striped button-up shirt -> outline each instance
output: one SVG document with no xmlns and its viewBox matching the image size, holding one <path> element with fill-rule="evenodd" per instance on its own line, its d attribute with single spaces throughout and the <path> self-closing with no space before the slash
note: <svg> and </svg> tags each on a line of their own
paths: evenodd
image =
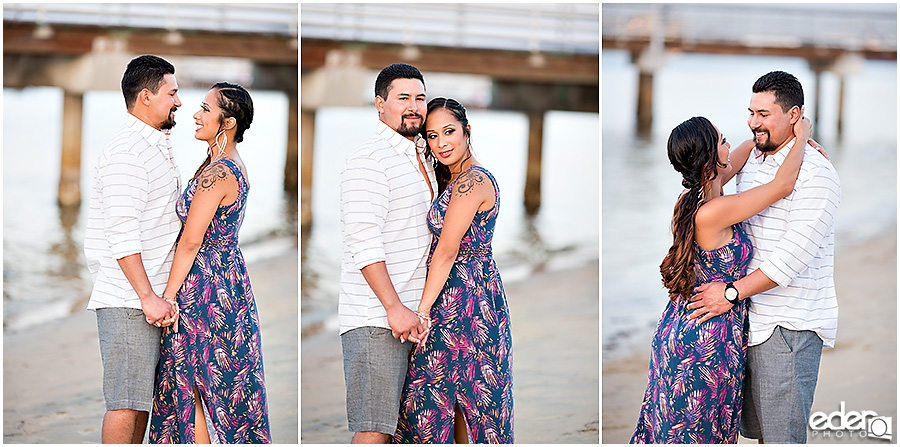
<svg viewBox="0 0 900 447">
<path fill-rule="evenodd" d="M 341 334 L 358 327 L 371 326 L 389 328 L 386 311 L 362 275 L 361 268 L 381 261 L 385 262 L 392 283 L 402 303 L 415 311 L 421 298 L 427 272 L 427 260 L 432 237 L 426 223 L 426 217 L 432 201 L 432 193 L 419 168 L 418 156 L 422 158 L 432 190 L 437 191 L 433 168 L 424 158 L 424 140 L 419 139 L 420 148 L 380 121 L 376 133 L 348 158 L 340 179 L 340 202 L 343 252 L 338 314 Z"/>
<path fill-rule="evenodd" d="M 777 325 L 796 331 L 807 330 L 816 332 L 826 346 L 833 348 L 837 332 L 838 306 L 833 278 L 834 262 L 834 226 L 835 216 L 840 200 L 840 182 L 837 174 L 830 162 L 810 146 L 806 145 L 803 162 L 793 192 L 743 223 L 754 245 L 754 254 L 747 271 L 760 269 L 779 286 L 750 298 L 749 314 L 750 330 L 749 345 L 757 345 L 767 340 Z M 755 149 L 737 177 L 736 192 L 742 192 L 772 180 L 794 143 L 792 142 L 776 153 L 764 157 Z"/>
<path fill-rule="evenodd" d="M 87 308 L 91 310 L 108 307 L 121 307 L 141 309 L 140 300 L 116 261 L 130 255 L 139 254 L 151 285 L 156 295 L 161 295 L 165 288 L 173 259 L 175 243 L 182 225 L 174 210 L 180 194 L 180 174 L 173 156 L 168 136 L 127 113 L 125 126 L 116 134 L 98 159 L 92 184 L 85 233 L 84 253 L 93 283 L 93 288 Z"/>
</svg>

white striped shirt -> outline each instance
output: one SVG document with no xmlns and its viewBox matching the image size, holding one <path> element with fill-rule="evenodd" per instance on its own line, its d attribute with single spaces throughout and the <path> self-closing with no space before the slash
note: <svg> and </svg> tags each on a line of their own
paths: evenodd
<svg viewBox="0 0 900 447">
<path fill-rule="evenodd" d="M 87 310 L 109 307 L 141 308 L 140 300 L 116 261 L 132 254 L 141 254 L 142 262 L 154 292 L 160 296 L 164 291 L 173 260 L 176 240 L 182 225 L 174 210 L 180 194 L 180 174 L 173 156 L 168 136 L 127 113 L 124 127 L 114 136 L 97 161 L 91 191 L 85 233 L 84 252 L 93 283 L 93 288 Z"/>
<path fill-rule="evenodd" d="M 380 121 L 376 133 L 348 158 L 340 178 L 340 201 L 343 250 L 338 315 L 341 334 L 358 327 L 371 326 L 389 328 L 385 309 L 372 290 L 361 273 L 362 268 L 381 261 L 385 262 L 392 283 L 402 303 L 413 311 L 417 308 L 423 291 L 427 272 L 427 260 L 432 237 L 426 223 L 426 217 L 432 201 L 431 191 L 419 168 L 417 153 L 421 156 L 433 190 L 438 191 L 433 168 L 424 158 L 424 140 L 419 140 L 421 148 Z"/>
<path fill-rule="evenodd" d="M 834 263 L 834 219 L 840 200 L 840 181 L 831 163 L 807 144 L 800 172 L 792 193 L 749 219 L 743 224 L 754 246 L 754 253 L 747 272 L 760 269 L 779 286 L 750 298 L 749 314 L 750 330 L 749 346 L 757 345 L 767 340 L 777 325 L 794 331 L 808 330 L 816 332 L 826 346 L 833 348 L 836 336 L 838 319 L 838 306 L 833 277 Z M 755 148 L 750 158 L 737 176 L 736 192 L 742 192 L 772 180 L 794 143 L 790 143 L 776 153 L 763 158 Z"/>
</svg>

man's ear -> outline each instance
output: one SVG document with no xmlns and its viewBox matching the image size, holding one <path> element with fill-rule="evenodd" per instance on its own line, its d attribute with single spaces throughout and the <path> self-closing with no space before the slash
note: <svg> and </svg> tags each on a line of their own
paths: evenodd
<svg viewBox="0 0 900 447">
<path fill-rule="evenodd" d="M 796 105 L 789 110 L 790 118 L 790 122 L 792 125 L 796 123 L 801 117 L 802 119 L 801 111 L 801 107 Z"/>
<path fill-rule="evenodd" d="M 144 88 L 139 92 L 138 97 L 138 101 L 140 101 L 143 105 L 148 106 L 150 105 L 150 96 L 151 92 L 148 89 Z"/>
<path fill-rule="evenodd" d="M 375 106 L 379 114 L 383 114 L 384 112 L 384 99 L 380 96 L 377 95 L 375 98 Z"/>
</svg>

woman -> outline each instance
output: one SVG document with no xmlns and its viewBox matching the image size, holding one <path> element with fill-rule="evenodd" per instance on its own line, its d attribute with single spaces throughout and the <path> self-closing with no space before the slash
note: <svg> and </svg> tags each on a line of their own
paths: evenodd
<svg viewBox="0 0 900 447">
<path fill-rule="evenodd" d="M 722 187 L 737 171 L 731 163 L 742 167 L 754 143 L 750 139 L 729 155 L 730 146 L 715 126 L 704 118 L 695 116 L 673 129 L 668 141 L 668 157 L 676 171 L 682 174 L 685 190 L 676 203 L 673 220 L 674 241 L 659 269 L 671 299 L 659 321 L 652 344 L 648 385 L 631 443 L 736 443 L 740 419 L 748 327 L 745 300 L 740 301 L 727 312 L 702 323 L 688 317 L 687 305 L 695 285 L 715 281 L 730 282 L 744 276 L 752 254 L 752 244 L 739 223 L 751 217 L 790 193 L 799 173 L 804 150 L 791 150 L 772 181 L 739 194 L 722 196 Z M 808 119 L 802 117 L 793 125 L 797 141 L 807 142 L 811 127 Z"/>
<path fill-rule="evenodd" d="M 464 107 L 453 99 L 437 98 L 428 103 L 424 134 L 431 157 L 436 159 L 435 167 L 439 188 L 439 196 L 430 209 L 427 220 L 434 237 L 429 262 L 429 269 L 418 313 L 431 327 L 411 355 L 406 381 L 401 399 L 401 410 L 395 441 L 403 443 L 450 443 L 454 437 L 459 443 L 469 439 L 478 443 L 513 443 L 512 351 L 508 308 L 501 280 L 491 253 L 491 241 L 499 207 L 499 192 L 495 179 L 473 156 L 470 141 L 471 130 Z"/>
<path fill-rule="evenodd" d="M 172 269 L 162 298 L 178 302 L 180 319 L 164 331 L 149 440 L 154 443 L 270 443 L 270 439 L 258 316 L 244 261 L 238 245 L 238 231 L 243 220 L 249 186 L 244 165 L 236 148 L 253 119 L 253 104 L 249 93 L 239 85 L 222 82 L 214 85 L 205 96 L 200 110 L 193 116 L 197 125 L 195 137 L 208 143 L 208 157 L 196 172 L 177 205 L 176 210 L 184 225 L 177 245 Z"/>
</svg>

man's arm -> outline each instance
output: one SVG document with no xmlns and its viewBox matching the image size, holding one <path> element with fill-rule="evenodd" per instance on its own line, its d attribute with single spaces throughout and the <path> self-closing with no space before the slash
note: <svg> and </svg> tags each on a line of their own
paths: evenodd
<svg viewBox="0 0 900 447">
<path fill-rule="evenodd" d="M 690 319 L 699 318 L 698 325 L 731 309 L 732 305 L 724 296 L 726 284 L 721 282 L 705 283 L 695 289 L 695 293 L 687 307 L 694 312 L 689 315 Z M 762 272 L 761 268 L 732 283 L 738 291 L 739 299 L 745 299 L 751 296 L 770 290 L 778 285 Z"/>
<path fill-rule="evenodd" d="M 364 157 L 350 158 L 341 175 L 341 217 L 344 241 L 352 257 L 352 262 L 359 268 L 368 284 L 386 310 L 389 325 L 394 336 L 404 341 L 408 338 L 416 342 L 424 329 L 415 313 L 401 302 L 388 273 L 385 261 L 386 257 L 382 235 L 389 203 L 390 192 L 387 178 L 382 167 L 374 160 Z"/>
<path fill-rule="evenodd" d="M 143 264 L 141 253 L 142 247 L 140 239 L 140 214 L 146 205 L 148 185 L 146 171 L 134 154 L 127 152 L 119 152 L 110 155 L 98 172 L 100 192 L 102 197 L 104 220 L 104 235 L 120 268 L 139 298 L 148 323 L 161 326 L 168 325 L 176 312 L 175 307 L 158 297 L 153 290 Z"/>
<path fill-rule="evenodd" d="M 813 172 L 803 184 L 796 187 L 791 205 L 792 213 L 788 215 L 787 230 L 772 253 L 767 257 L 756 271 L 734 283 L 741 299 L 769 290 L 777 286 L 785 287 L 805 270 L 811 263 L 833 226 L 835 216 L 840 199 L 839 180 L 829 172 Z M 708 283 L 695 289 L 697 293 L 688 308 L 695 311 L 689 316 L 694 319 L 702 314 L 701 323 L 730 309 L 731 305 L 724 297 L 725 284 L 719 283 Z M 813 166 L 813 170 L 827 170 L 821 166 Z"/>
<path fill-rule="evenodd" d="M 176 312 L 175 307 L 170 303 L 157 296 L 153 290 L 143 265 L 142 258 L 140 253 L 136 253 L 116 260 L 124 274 L 140 299 L 142 308 L 148 323 L 154 325 L 167 326 L 172 323 L 166 320 L 172 320 Z"/>
<path fill-rule="evenodd" d="M 385 261 L 380 261 L 362 268 L 361 271 L 367 283 L 386 310 L 389 325 L 395 338 L 399 338 L 403 343 L 407 338 L 417 343 L 421 334 L 424 330 L 417 315 L 402 303 L 389 277 Z"/>
</svg>

